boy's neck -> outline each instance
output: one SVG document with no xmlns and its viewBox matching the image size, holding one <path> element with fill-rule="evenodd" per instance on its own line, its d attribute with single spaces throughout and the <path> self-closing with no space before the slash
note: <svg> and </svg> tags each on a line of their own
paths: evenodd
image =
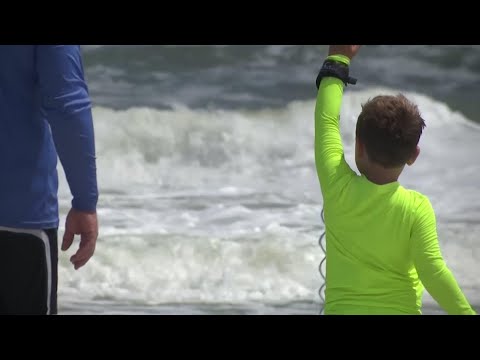
<svg viewBox="0 0 480 360">
<path fill-rule="evenodd" d="M 389 183 L 396 182 L 401 174 L 405 166 L 394 168 L 386 168 L 382 166 L 375 163 L 368 163 L 368 164 L 362 173 L 369 181 L 375 184 L 380 185 L 384 185 Z"/>
</svg>

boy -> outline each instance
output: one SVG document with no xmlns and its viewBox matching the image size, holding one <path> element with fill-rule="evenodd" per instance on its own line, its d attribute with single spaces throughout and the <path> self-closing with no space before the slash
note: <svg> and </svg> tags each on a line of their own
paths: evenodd
<svg viewBox="0 0 480 360">
<path fill-rule="evenodd" d="M 403 96 L 377 96 L 363 105 L 356 127 L 355 158 L 360 177 L 345 162 L 339 127 L 339 117 L 344 86 L 356 83 L 348 74 L 350 61 L 359 50 L 360 45 L 330 45 L 328 56 L 317 79 L 318 93 L 315 111 L 315 155 L 317 171 L 324 201 L 327 253 L 325 303 L 324 314 L 421 314 L 423 286 L 448 314 L 476 314 L 468 302 L 442 257 L 437 236 L 435 215 L 428 197 L 414 191 L 405 189 L 399 184 L 398 179 L 406 165 L 412 166 L 420 152 L 418 143 L 425 124 L 416 106 Z"/>
</svg>

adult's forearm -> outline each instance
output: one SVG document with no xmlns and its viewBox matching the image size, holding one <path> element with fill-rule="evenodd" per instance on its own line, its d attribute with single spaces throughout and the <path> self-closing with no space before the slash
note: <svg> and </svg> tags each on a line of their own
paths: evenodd
<svg viewBox="0 0 480 360">
<path fill-rule="evenodd" d="M 62 164 L 73 198 L 72 203 L 72 207 L 80 211 L 95 211 L 98 199 L 98 195 L 94 133 L 91 109 L 86 107 L 84 110 L 67 115 L 50 116 L 50 121 L 53 137 L 59 158 Z"/>
</svg>

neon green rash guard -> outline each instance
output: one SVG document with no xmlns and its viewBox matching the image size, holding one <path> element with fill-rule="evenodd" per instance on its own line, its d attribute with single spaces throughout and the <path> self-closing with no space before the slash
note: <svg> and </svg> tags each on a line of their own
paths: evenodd
<svg viewBox="0 0 480 360">
<path fill-rule="evenodd" d="M 429 293 L 448 314 L 475 314 L 444 260 L 441 253 L 437 235 L 435 214 L 429 199 L 418 192 L 406 189 L 397 182 L 380 185 L 372 183 L 363 175 L 357 175 L 345 161 L 339 125 L 339 118 L 344 86 L 341 80 L 328 76 L 320 83 L 315 110 L 315 161 L 323 198 L 326 227 L 326 267 L 325 314 L 421 314 L 422 298 L 424 287 Z M 349 58 L 339 55 L 328 57 L 349 65 Z"/>
</svg>

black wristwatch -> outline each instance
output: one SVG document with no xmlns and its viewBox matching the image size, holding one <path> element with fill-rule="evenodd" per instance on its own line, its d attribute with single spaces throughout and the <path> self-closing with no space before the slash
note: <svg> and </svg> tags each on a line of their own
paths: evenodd
<svg viewBox="0 0 480 360">
<path fill-rule="evenodd" d="M 323 64 L 322 68 L 320 70 L 316 80 L 316 86 L 318 90 L 322 79 L 322 78 L 327 77 L 334 77 L 339 79 L 343 81 L 346 87 L 349 84 L 355 85 L 358 80 L 349 76 L 349 66 L 339 62 L 327 59 Z"/>
</svg>

